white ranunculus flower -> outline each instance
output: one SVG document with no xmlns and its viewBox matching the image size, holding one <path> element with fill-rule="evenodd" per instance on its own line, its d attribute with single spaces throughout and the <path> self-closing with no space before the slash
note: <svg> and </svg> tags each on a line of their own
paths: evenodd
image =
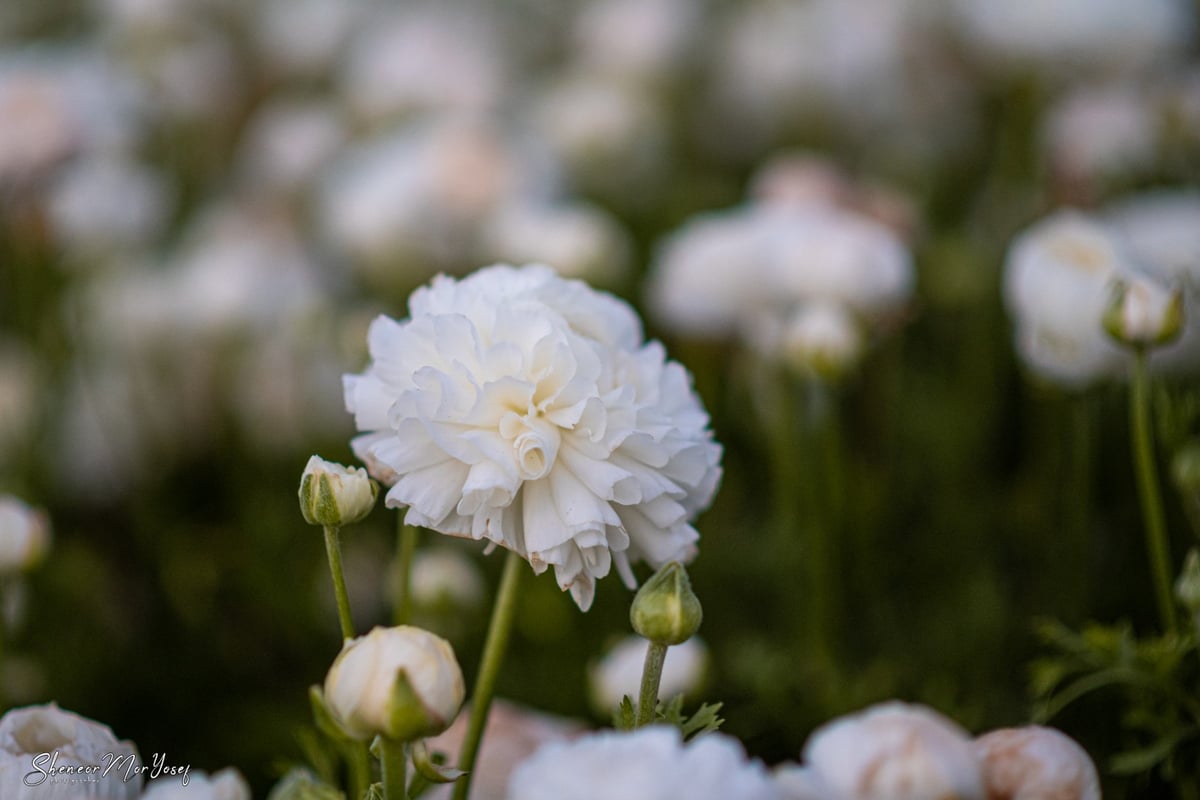
<svg viewBox="0 0 1200 800">
<path fill-rule="evenodd" d="M 141 794 L 142 774 L 131 767 L 140 765 L 137 749 L 131 742 L 117 739 L 109 727 L 66 711 L 52 704 L 11 709 L 0 720 L 0 796 L 8 800 L 79 800 L 84 797 L 97 800 L 135 800 Z M 68 774 L 60 770 L 70 767 L 88 768 Z M 71 777 L 79 779 L 79 783 L 68 782 Z M 51 775 L 51 766 L 58 770 Z"/>
<path fill-rule="evenodd" d="M 1071 738 L 1054 729 L 1037 726 L 1019 728 L 1001 729 L 990 732 L 974 740 L 973 748 L 981 763 L 987 796 L 1012 800 L 1042 800 L 1061 797 L 1076 800 L 1098 800 L 1101 796 L 1097 771 L 1089 755 Z"/>
<path fill-rule="evenodd" d="M 0 494 L 0 575 L 27 569 L 40 562 L 49 546 L 50 538 L 50 527 L 48 518 L 45 512 L 32 508 L 18 498 Z"/>
<path fill-rule="evenodd" d="M 640 636 L 628 636 L 612 648 L 598 661 L 590 666 L 588 673 L 589 693 L 593 708 L 600 714 L 609 715 L 620 703 L 625 695 L 629 695 L 636 705 L 640 691 L 640 684 L 646 655 L 650 642 Z M 699 639 L 693 636 L 681 644 L 669 647 L 664 663 L 659 692 L 661 698 L 668 700 L 676 695 L 696 690 L 703 680 L 709 661 L 708 647 Z"/>
<path fill-rule="evenodd" d="M 141 800 L 251 800 L 250 788 L 239 772 L 231 767 L 209 776 L 201 772 L 193 773 L 189 772 L 184 776 L 176 776 L 156 779 L 149 784 Z"/>
<path fill-rule="evenodd" d="M 682 798 L 689 800 L 781 800 L 785 797 L 761 762 L 749 761 L 739 741 L 719 733 L 706 734 L 685 745 L 676 727 L 650 726 L 631 732 L 601 732 L 569 742 L 547 744 L 514 770 L 508 786 L 508 800 L 671 800 Z"/>
<path fill-rule="evenodd" d="M 1010 247 L 1005 265 L 1004 288 L 1006 306 L 1013 318 L 1018 353 L 1032 371 L 1049 380 L 1072 387 L 1083 386 L 1120 372 L 1127 356 L 1105 333 L 1102 323 L 1114 280 L 1130 270 L 1129 258 L 1112 231 L 1098 221 L 1077 212 L 1062 211 L 1040 221 L 1021 234 Z"/>
<path fill-rule="evenodd" d="M 803 756 L 806 763 L 840 800 L 937 800 L 944 797 L 962 800 L 985 800 L 980 767 L 967 733 L 952 721 L 926 707 L 891 701 L 833 720 L 815 731 L 804 747 Z"/>
<path fill-rule="evenodd" d="M 345 376 L 346 404 L 363 434 L 351 442 L 355 453 L 380 480 L 394 484 L 386 496 L 388 507 L 408 506 L 406 522 L 452 535 L 487 540 L 522 555 L 539 574 L 552 564 L 558 581 L 583 610 L 591 606 L 595 582 L 615 565 L 627 585 L 634 586 L 631 562 L 644 559 L 656 567 L 673 560 L 690 560 L 699 536 L 689 521 L 710 502 L 720 476 L 721 447 L 713 442 L 707 417 L 682 365 L 667 360 L 661 344 L 643 342 L 640 322 L 631 307 L 578 281 L 561 279 L 549 267 L 496 265 L 458 281 L 441 276 L 411 296 L 407 321 L 377 317 L 368 334 L 372 363 L 364 374 Z"/>
<path fill-rule="evenodd" d="M 465 696 L 463 677 L 452 647 L 447 641 L 425 630 L 410 625 L 390 628 L 376 627 L 368 634 L 345 642 L 327 675 L 324 687 L 325 702 L 334 718 L 351 738 L 368 741 L 377 735 L 407 741 L 439 733 L 449 726 L 459 711 Z M 396 694 L 395 689 L 402 673 L 411 692 Z"/>
</svg>

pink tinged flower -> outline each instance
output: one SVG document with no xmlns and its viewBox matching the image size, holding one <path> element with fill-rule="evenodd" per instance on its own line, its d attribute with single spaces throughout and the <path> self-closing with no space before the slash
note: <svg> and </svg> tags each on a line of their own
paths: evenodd
<svg viewBox="0 0 1200 800">
<path fill-rule="evenodd" d="M 1071 798 L 1075 800 L 1098 800 L 1101 796 L 1096 768 L 1085 750 L 1071 738 L 1054 729 L 1037 726 L 994 730 L 976 739 L 973 748 L 981 763 L 988 798 L 1002 798 L 1006 800 L 1041 800 L 1045 798 Z"/>
<path fill-rule="evenodd" d="M 406 522 L 452 535 L 488 541 L 521 554 L 539 574 L 552 565 L 559 583 L 585 611 L 592 602 L 595 581 L 615 566 L 627 585 L 634 586 L 631 564 L 642 559 L 655 566 L 692 557 L 698 535 L 689 522 L 710 502 L 720 476 L 721 447 L 713 442 L 707 417 L 682 366 L 667 360 L 661 344 L 643 341 L 640 320 L 627 304 L 536 264 L 519 269 L 498 264 L 459 281 L 442 276 L 412 295 L 408 320 L 376 319 L 367 334 L 372 361 L 365 373 L 344 377 L 346 404 L 362 434 L 352 441 L 353 450 L 377 479 L 391 486 L 385 501 L 389 507 L 407 506 Z"/>
<path fill-rule="evenodd" d="M 955 723 L 926 707 L 893 701 L 877 705 L 858 713 L 836 719 L 815 731 L 804 747 L 803 757 L 819 782 L 829 787 L 833 796 L 847 800 L 984 800 L 981 771 L 968 734 Z"/>
</svg>

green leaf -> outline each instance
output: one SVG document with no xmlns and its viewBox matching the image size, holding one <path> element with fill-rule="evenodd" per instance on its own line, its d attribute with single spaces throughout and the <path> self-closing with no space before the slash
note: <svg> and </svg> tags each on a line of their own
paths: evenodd
<svg viewBox="0 0 1200 800">
<path fill-rule="evenodd" d="M 613 725 L 616 730 L 623 731 L 633 730 L 636 726 L 636 713 L 632 699 L 629 695 L 625 695 L 614 713 L 613 720 Z"/>
<path fill-rule="evenodd" d="M 685 739 L 696 737 L 719 730 L 725 720 L 718 715 L 723 703 L 708 704 L 704 703 L 681 727 L 682 732 Z"/>
</svg>

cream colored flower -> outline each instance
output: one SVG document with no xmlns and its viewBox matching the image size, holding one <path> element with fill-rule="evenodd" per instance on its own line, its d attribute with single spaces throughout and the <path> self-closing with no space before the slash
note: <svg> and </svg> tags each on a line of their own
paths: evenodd
<svg viewBox="0 0 1200 800">
<path fill-rule="evenodd" d="M 526 557 L 537 573 L 553 565 L 557 580 L 583 610 L 590 606 L 596 581 L 614 565 L 629 587 L 634 585 L 631 562 L 644 559 L 654 566 L 692 557 L 698 535 L 689 521 L 710 502 L 719 478 L 721 448 L 713 442 L 706 416 L 682 366 L 667 360 L 660 344 L 643 342 L 640 322 L 629 305 L 578 282 L 562 279 L 546 266 L 513 267 L 498 265 L 478 272 L 459 282 L 442 276 L 411 296 L 409 320 L 376 319 L 368 334 L 373 362 L 364 374 L 345 376 L 346 403 L 363 435 L 351 442 L 355 453 L 379 479 L 395 483 L 386 495 L 388 507 L 408 506 L 406 522 L 453 535 L 488 541 Z"/>
<path fill-rule="evenodd" d="M 1038 726 L 995 730 L 974 740 L 973 747 L 981 762 L 988 797 L 1009 800 L 1046 800 L 1050 798 L 1069 798 L 1073 800 L 1097 800 L 1101 797 L 1097 772 L 1091 758 L 1074 740 L 1057 730 Z"/>
<path fill-rule="evenodd" d="M 8 800 L 78 800 L 81 796 L 98 800 L 136 800 L 141 792 L 143 777 L 134 767 L 141 764 L 136 747 L 129 741 L 118 741 L 110 728 L 67 711 L 52 704 L 11 709 L 0 720 L 0 796 Z M 72 783 L 62 778 L 86 779 L 87 783 Z M 53 769 L 76 768 L 70 771 L 49 772 Z"/>
<path fill-rule="evenodd" d="M 803 756 L 807 766 L 814 770 L 818 779 L 840 800 L 985 800 L 980 768 L 967 733 L 953 722 L 928 708 L 894 701 L 877 705 L 858 713 L 836 719 L 815 731 L 805 745 Z"/>
<path fill-rule="evenodd" d="M 409 741 L 439 733 L 448 727 L 461 707 L 465 693 L 462 673 L 452 648 L 446 640 L 420 628 L 401 626 L 390 628 L 376 627 L 367 635 L 347 641 L 327 675 L 324 688 L 325 701 L 333 717 L 352 738 L 369 740 L 378 735 L 398 740 Z"/>
<path fill-rule="evenodd" d="M 0 496 L 0 574 L 26 570 L 40 562 L 45 555 L 50 543 L 50 524 L 45 512 L 32 508 L 19 499 L 11 496 Z"/>
</svg>

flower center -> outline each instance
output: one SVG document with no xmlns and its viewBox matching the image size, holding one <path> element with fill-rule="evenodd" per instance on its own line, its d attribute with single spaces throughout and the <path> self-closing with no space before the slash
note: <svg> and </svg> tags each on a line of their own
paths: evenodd
<svg viewBox="0 0 1200 800">
<path fill-rule="evenodd" d="M 558 427 L 538 415 L 531 414 L 522 416 L 512 414 L 506 416 L 501 425 L 501 433 L 512 442 L 520 475 L 523 480 L 535 480 L 545 477 L 553 467 L 560 442 L 560 433 Z"/>
</svg>

